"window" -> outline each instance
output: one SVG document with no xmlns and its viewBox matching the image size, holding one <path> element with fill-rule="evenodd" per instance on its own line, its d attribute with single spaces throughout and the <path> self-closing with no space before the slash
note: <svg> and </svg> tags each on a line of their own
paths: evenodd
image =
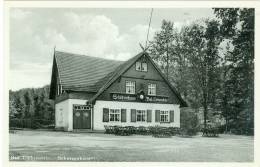
<svg viewBox="0 0 260 167">
<path fill-rule="evenodd" d="M 141 71 L 141 62 L 136 62 L 136 69 L 137 71 Z"/>
<path fill-rule="evenodd" d="M 139 71 L 145 71 L 146 73 L 147 69 L 147 64 L 148 63 L 144 62 L 137 61 L 136 64 L 136 70 Z"/>
<path fill-rule="evenodd" d="M 148 84 L 148 95 L 156 95 L 156 84 Z"/>
<path fill-rule="evenodd" d="M 139 122 L 145 122 L 146 120 L 146 114 L 145 110 L 137 110 L 136 115 L 136 121 Z"/>
<path fill-rule="evenodd" d="M 64 91 L 63 88 L 61 84 L 58 84 L 57 87 L 57 95 L 59 95 L 65 93 L 65 89 Z"/>
<path fill-rule="evenodd" d="M 147 71 L 147 63 L 142 63 L 142 71 Z"/>
<path fill-rule="evenodd" d="M 129 94 L 135 94 L 135 82 L 131 81 L 126 81 L 126 93 Z"/>
<path fill-rule="evenodd" d="M 62 85 L 60 85 L 60 90 L 61 94 L 65 93 L 65 89 L 64 91 Z"/>
<path fill-rule="evenodd" d="M 61 94 L 60 93 L 60 86 L 61 85 L 57 84 L 57 95 Z"/>
<path fill-rule="evenodd" d="M 110 109 L 109 116 L 109 121 L 115 122 L 119 122 L 120 120 L 120 110 L 118 109 Z"/>
<path fill-rule="evenodd" d="M 169 111 L 160 111 L 160 122 L 169 122 Z"/>
</svg>

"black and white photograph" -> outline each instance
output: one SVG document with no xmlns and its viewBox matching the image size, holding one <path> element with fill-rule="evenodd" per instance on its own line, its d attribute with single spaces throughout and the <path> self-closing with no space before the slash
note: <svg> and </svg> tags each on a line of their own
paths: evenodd
<svg viewBox="0 0 260 167">
<path fill-rule="evenodd" d="M 92 7 L 57 7 L 10 7 L 8 16 L 9 28 L 8 34 L 9 38 L 8 111 L 8 149 L 10 162 L 103 162 L 240 162 L 253 163 L 256 158 L 254 154 L 255 128 L 254 100 L 255 62 L 255 7 L 203 7 L 199 8 L 181 7 L 138 7 L 134 8 Z"/>
</svg>

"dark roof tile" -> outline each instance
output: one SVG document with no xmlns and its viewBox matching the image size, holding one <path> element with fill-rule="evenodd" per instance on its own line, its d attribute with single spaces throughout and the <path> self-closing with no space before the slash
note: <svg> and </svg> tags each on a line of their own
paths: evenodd
<svg viewBox="0 0 260 167">
<path fill-rule="evenodd" d="M 100 87 L 104 84 L 109 77 L 108 73 L 111 75 L 119 65 L 123 64 L 123 61 L 117 61 L 94 57 L 69 53 L 57 51 L 55 51 L 55 57 L 57 64 L 60 79 L 63 89 L 67 90 L 84 91 L 98 91 Z"/>
</svg>

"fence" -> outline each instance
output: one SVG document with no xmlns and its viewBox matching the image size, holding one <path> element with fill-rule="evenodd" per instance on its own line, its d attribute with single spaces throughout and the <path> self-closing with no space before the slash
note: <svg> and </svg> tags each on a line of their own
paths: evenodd
<svg viewBox="0 0 260 167">
<path fill-rule="evenodd" d="M 54 120 L 38 119 L 19 119 L 15 118 L 17 119 L 9 119 L 9 127 L 12 128 L 30 128 L 34 129 L 41 128 L 54 128 Z"/>
</svg>

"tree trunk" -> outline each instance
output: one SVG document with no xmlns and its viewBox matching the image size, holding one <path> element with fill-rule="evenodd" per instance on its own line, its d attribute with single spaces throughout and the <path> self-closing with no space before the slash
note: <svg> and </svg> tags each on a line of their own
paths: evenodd
<svg viewBox="0 0 260 167">
<path fill-rule="evenodd" d="M 203 106 L 204 108 L 204 128 L 207 128 L 207 106 L 205 102 Z"/>
<path fill-rule="evenodd" d="M 229 132 L 228 131 L 228 125 L 229 123 L 227 115 L 225 118 L 226 125 L 225 126 L 225 133 Z"/>
</svg>

